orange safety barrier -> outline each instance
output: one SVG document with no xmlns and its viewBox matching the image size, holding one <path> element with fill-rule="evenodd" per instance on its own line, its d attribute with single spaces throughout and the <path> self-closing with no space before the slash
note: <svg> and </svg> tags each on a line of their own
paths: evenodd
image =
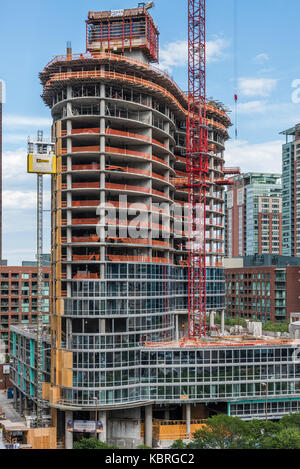
<svg viewBox="0 0 300 469">
<path fill-rule="evenodd" d="M 167 195 L 163 192 L 159 191 L 155 189 L 152 189 L 152 194 L 164 197 L 165 198 L 169 198 L 168 195 Z"/>
<path fill-rule="evenodd" d="M 99 261 L 100 259 L 100 255 L 98 254 L 93 254 L 89 255 L 73 255 L 72 259 L 74 260 L 72 261 L 82 261 L 80 260 L 86 261 L 90 261 L 94 260 Z"/>
<path fill-rule="evenodd" d="M 98 182 L 89 182 L 85 183 L 72 183 L 72 187 L 73 189 L 88 188 L 100 188 L 100 183 Z"/>
<path fill-rule="evenodd" d="M 169 243 L 161 241 L 148 239 L 140 239 L 124 238 L 112 237 L 108 237 L 107 240 L 112 240 L 118 242 L 116 243 L 133 244 L 138 244 L 148 246 L 150 245 L 160 247 L 172 248 L 172 245 Z"/>
<path fill-rule="evenodd" d="M 106 147 L 105 150 L 106 153 L 111 153 L 132 156 L 139 156 L 149 160 L 151 159 L 151 155 L 143 152 L 139 152 L 131 150 L 123 149 L 112 147 Z"/>
<path fill-rule="evenodd" d="M 46 66 L 43 71 L 44 74 L 48 67 L 56 63 L 61 62 L 77 60 L 83 61 L 86 60 L 100 60 L 120 62 L 125 62 L 136 66 L 153 72 L 167 80 L 170 81 L 180 95 L 182 99 L 184 99 L 187 104 L 187 98 L 186 94 L 182 91 L 176 82 L 168 74 L 157 67 L 147 64 L 131 58 L 115 54 L 100 52 L 102 53 L 94 53 L 94 51 L 91 55 L 90 53 L 81 54 L 63 55 L 57 56 L 50 61 Z M 226 113 L 222 110 L 216 107 L 211 103 L 206 103 L 206 110 L 213 113 L 218 114 L 221 118 L 225 119 L 230 126 L 230 120 Z"/>
<path fill-rule="evenodd" d="M 72 165 L 72 171 L 81 170 L 100 170 L 100 164 L 92 163 L 94 164 L 82 165 Z M 65 168 L 67 167 L 62 167 Z"/>
<path fill-rule="evenodd" d="M 151 175 L 150 171 L 148 171 L 140 169 L 125 167 L 115 167 L 117 172 L 118 168 L 120 169 L 120 172 L 124 172 L 129 173 L 142 175 L 149 176 Z M 114 168 L 111 166 L 107 168 L 106 169 L 107 171 L 111 171 L 110 170 L 109 168 Z"/>
<path fill-rule="evenodd" d="M 109 72 L 102 70 L 95 70 L 91 71 L 83 71 L 73 72 L 57 73 L 53 74 L 45 85 L 46 90 L 53 82 L 60 81 L 76 80 L 89 79 L 105 79 L 116 80 L 130 83 L 144 88 L 148 88 L 155 92 L 159 92 L 161 94 L 175 105 L 187 116 L 188 112 L 179 102 L 172 93 L 171 93 L 164 88 L 157 84 L 134 76 L 127 75 L 114 72 Z M 205 120 L 207 125 L 210 125 L 217 128 L 221 130 L 227 134 L 227 129 L 224 125 L 212 120 L 206 118 Z"/>
<path fill-rule="evenodd" d="M 165 166 L 169 166 L 168 165 L 165 161 L 160 158 L 156 156 L 152 156 L 152 160 L 155 161 L 156 161 L 165 165 Z"/>
<path fill-rule="evenodd" d="M 72 129 L 71 132 L 72 135 L 81 134 L 99 134 L 100 132 L 100 128 L 84 128 L 80 129 Z"/>
<path fill-rule="evenodd" d="M 96 206 L 100 205 L 100 201 L 98 200 L 89 200 L 91 201 L 85 200 L 81 200 L 83 201 L 72 201 L 72 207 L 81 207 Z"/>
<path fill-rule="evenodd" d="M 105 185 L 107 189 L 115 189 L 124 190 L 141 192 L 146 193 L 150 193 L 150 188 L 141 187 L 139 186 L 135 186 L 124 184 L 106 183 L 106 185 Z"/>
<path fill-rule="evenodd" d="M 187 162 L 186 158 L 185 158 L 175 155 L 176 161 L 182 162 L 182 163 L 186 164 Z"/>
<path fill-rule="evenodd" d="M 151 258 L 148 256 L 129 256 L 123 255 L 125 256 L 116 255 L 112 255 L 108 254 L 107 257 L 108 260 L 114 262 L 144 262 L 146 263 L 151 262 Z"/>
<path fill-rule="evenodd" d="M 167 264 L 169 263 L 168 259 L 156 257 L 152 257 L 152 262 L 155 263 L 160 263 Z"/>
<path fill-rule="evenodd" d="M 121 136 L 139 139 L 145 141 L 150 142 L 150 138 L 146 136 L 140 134 L 132 133 L 124 131 L 120 131 L 113 129 L 107 129 L 106 128 L 105 133 L 109 135 Z"/>
<path fill-rule="evenodd" d="M 152 175 L 153 178 L 157 178 L 163 181 L 168 182 L 169 182 L 169 179 L 168 178 L 153 172 Z"/>
<path fill-rule="evenodd" d="M 80 152 L 100 152 L 100 146 L 84 146 L 82 147 L 72 147 L 72 151 L 73 153 Z"/>
<path fill-rule="evenodd" d="M 93 218 L 86 218 L 84 219 L 72 219 L 72 225 L 76 225 L 93 224 L 98 224 L 100 220 L 101 219 Z"/>
<path fill-rule="evenodd" d="M 97 242 L 101 239 L 97 236 L 88 236 L 86 237 L 72 237 L 72 242 L 80 242 L 78 243 L 85 242 Z"/>
<path fill-rule="evenodd" d="M 190 425 L 190 433 L 188 436 L 187 432 L 186 421 L 178 420 L 170 421 L 164 420 L 160 421 L 155 419 L 153 422 L 153 438 L 157 441 L 167 441 L 184 440 L 188 439 L 198 430 L 199 430 L 205 426 L 205 420 L 191 420 Z"/>
<path fill-rule="evenodd" d="M 95 273 L 78 273 L 72 278 L 75 279 L 100 279 L 99 274 Z"/>
<path fill-rule="evenodd" d="M 169 216 L 170 214 L 166 211 L 160 208 L 155 207 L 148 204 L 136 203 L 134 203 L 134 208 L 135 210 L 152 212 L 161 213 L 166 215 Z M 117 208 L 129 209 L 132 208 L 132 204 L 121 203 L 114 201 L 107 201 L 107 205 L 112 205 Z"/>
<path fill-rule="evenodd" d="M 156 144 L 166 149 L 167 149 L 167 146 L 165 145 L 159 141 L 155 139 L 152 139 L 152 143 Z"/>
<path fill-rule="evenodd" d="M 146 228 L 150 228 L 150 224 L 146 222 L 141 222 L 137 221 L 133 223 L 133 221 L 126 220 L 106 219 L 108 220 L 105 220 L 107 225 L 127 226 L 136 227 Z"/>
<path fill-rule="evenodd" d="M 108 260 L 114 262 L 129 262 L 156 263 L 162 263 L 167 264 L 169 263 L 168 259 L 162 258 L 153 257 L 152 259 L 148 256 L 128 256 L 112 255 L 108 254 L 107 257 Z"/>
</svg>

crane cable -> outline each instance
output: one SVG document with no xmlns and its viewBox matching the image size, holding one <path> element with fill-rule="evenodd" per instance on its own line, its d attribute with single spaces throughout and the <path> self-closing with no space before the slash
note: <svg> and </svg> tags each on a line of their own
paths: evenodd
<svg viewBox="0 0 300 469">
<path fill-rule="evenodd" d="M 233 0 L 234 4 L 234 85 L 235 91 L 234 95 L 235 111 L 235 138 L 237 141 L 238 135 L 238 0 Z"/>
</svg>

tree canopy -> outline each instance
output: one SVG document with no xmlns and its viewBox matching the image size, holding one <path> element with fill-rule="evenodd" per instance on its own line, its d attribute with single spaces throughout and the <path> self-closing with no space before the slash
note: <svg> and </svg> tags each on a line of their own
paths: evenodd
<svg viewBox="0 0 300 469">
<path fill-rule="evenodd" d="M 261 420 L 254 420 L 246 422 L 238 418 L 219 414 L 208 419 L 200 430 L 196 431 L 191 442 L 186 443 L 181 440 L 175 441 L 171 448 L 182 449 L 279 449 L 300 449 L 300 413 L 285 416 L 280 421 L 276 422 Z"/>
</svg>

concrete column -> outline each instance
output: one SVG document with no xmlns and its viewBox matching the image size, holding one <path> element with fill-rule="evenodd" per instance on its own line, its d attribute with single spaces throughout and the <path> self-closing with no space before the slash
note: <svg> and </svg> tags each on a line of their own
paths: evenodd
<svg viewBox="0 0 300 469">
<path fill-rule="evenodd" d="M 175 340 L 179 340 L 179 316 L 177 315 L 175 315 Z"/>
<path fill-rule="evenodd" d="M 211 311 L 210 314 L 210 328 L 213 328 L 214 326 L 214 311 Z"/>
<path fill-rule="evenodd" d="M 224 309 L 221 313 L 221 333 L 223 336 L 225 329 L 225 313 Z"/>
<path fill-rule="evenodd" d="M 98 437 L 99 441 L 104 442 L 104 443 L 107 442 L 107 438 L 108 434 L 107 429 L 107 411 L 100 411 L 99 414 L 99 420 L 102 422 L 103 426 L 103 432 L 98 434 Z"/>
<path fill-rule="evenodd" d="M 187 438 L 190 438 L 191 428 L 191 404 L 186 404 L 186 428 Z"/>
<path fill-rule="evenodd" d="M 170 420 L 170 413 L 169 409 L 166 409 L 164 412 L 164 419 L 166 420 Z"/>
<path fill-rule="evenodd" d="M 145 407 L 145 427 L 144 425 L 145 431 L 145 445 L 151 447 L 152 447 L 152 405 L 149 405 Z"/>
<path fill-rule="evenodd" d="M 15 386 L 14 390 L 14 394 L 13 396 L 14 400 L 14 404 L 13 405 L 16 410 L 17 408 L 17 389 Z"/>
<path fill-rule="evenodd" d="M 19 403 L 19 412 L 22 416 L 23 408 L 23 397 L 21 393 L 20 392 Z"/>
<path fill-rule="evenodd" d="M 28 410 L 28 400 L 26 396 L 24 398 L 24 411 L 27 416 Z"/>
<path fill-rule="evenodd" d="M 67 424 L 68 420 L 72 420 L 73 418 L 73 412 L 71 411 L 66 411 L 65 414 L 65 449 L 69 450 L 73 449 L 73 433 L 68 431 L 67 428 Z"/>
</svg>

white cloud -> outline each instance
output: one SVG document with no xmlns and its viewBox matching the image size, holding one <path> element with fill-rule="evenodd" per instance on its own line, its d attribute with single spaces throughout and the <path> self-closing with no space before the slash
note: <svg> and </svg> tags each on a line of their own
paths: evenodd
<svg viewBox="0 0 300 469">
<path fill-rule="evenodd" d="M 187 41 L 175 41 L 167 44 L 161 47 L 160 54 L 160 68 L 171 72 L 173 67 L 183 67 L 187 65 L 188 59 L 188 45 Z M 224 51 L 228 45 L 229 45 L 227 41 L 221 38 L 217 38 L 214 40 L 208 41 L 206 46 L 207 62 L 215 62 L 221 60 L 226 56 Z"/>
<path fill-rule="evenodd" d="M 3 141 L 4 145 L 9 144 L 26 144 L 28 137 L 28 135 L 22 134 L 13 133 L 9 133 L 5 132 L 3 136 Z"/>
<path fill-rule="evenodd" d="M 253 61 L 258 64 L 262 64 L 270 60 L 270 58 L 268 54 L 266 53 L 261 53 L 254 57 Z"/>
<path fill-rule="evenodd" d="M 244 124 L 248 130 L 253 128 L 257 128 L 261 126 L 265 128 L 272 128 L 272 132 L 274 135 L 274 128 L 276 133 L 283 129 L 290 127 L 299 121 L 299 105 L 290 102 L 284 102 L 272 103 L 265 100 L 254 100 L 238 104 L 238 114 L 250 116 Z M 230 108 L 234 113 L 234 107 Z"/>
<path fill-rule="evenodd" d="M 267 107 L 267 103 L 266 101 L 262 101 L 256 100 L 258 101 L 252 101 L 238 104 L 238 110 L 239 114 L 251 114 L 256 113 L 254 114 L 260 113 L 264 113 Z"/>
<path fill-rule="evenodd" d="M 239 78 L 239 90 L 242 95 L 249 97 L 254 97 L 258 96 L 263 97 L 267 97 L 275 90 L 278 80 L 269 78 Z"/>
<path fill-rule="evenodd" d="M 28 178 L 27 171 L 27 153 L 25 148 L 20 148 L 14 151 L 5 151 L 3 154 L 3 177 L 4 181 L 8 181 L 9 182 L 14 181 L 18 181 Z"/>
<path fill-rule="evenodd" d="M 24 209 L 22 210 L 33 209 L 36 207 L 36 191 L 32 191 L 24 190 L 26 191 L 18 190 L 3 190 L 3 208 L 9 210 L 17 210 Z M 45 190 L 44 195 L 44 202 L 49 204 L 50 200 L 50 192 Z"/>
<path fill-rule="evenodd" d="M 37 127 L 35 128 L 46 127 L 51 126 L 52 122 L 50 118 L 38 117 L 25 116 L 13 115 L 4 115 L 3 118 L 3 122 L 4 126 L 15 127 Z"/>
<path fill-rule="evenodd" d="M 206 55 L 207 61 L 208 63 L 215 62 L 221 60 L 226 57 L 225 50 L 229 44 L 229 42 L 221 38 L 218 38 L 212 41 L 207 41 L 206 50 Z"/>
<path fill-rule="evenodd" d="M 277 140 L 255 144 L 250 144 L 248 141 L 238 140 L 236 141 L 229 141 L 226 146 L 225 158 L 226 160 L 226 166 L 230 167 L 233 166 L 239 166 L 242 172 L 260 172 L 277 173 L 281 174 L 282 168 L 282 148 L 283 140 Z"/>
</svg>

